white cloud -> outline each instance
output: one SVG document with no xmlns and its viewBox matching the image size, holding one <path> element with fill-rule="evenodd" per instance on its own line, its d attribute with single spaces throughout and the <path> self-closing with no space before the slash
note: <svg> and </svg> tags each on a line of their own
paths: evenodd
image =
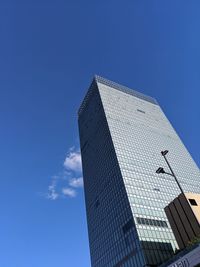
<svg viewBox="0 0 200 267">
<path fill-rule="evenodd" d="M 48 189 L 47 198 L 51 200 L 56 200 L 59 196 L 59 195 L 56 191 L 56 187 L 57 183 L 54 177 L 53 178 L 51 185 L 49 185 Z"/>
<path fill-rule="evenodd" d="M 74 151 L 75 150 L 75 146 L 73 146 L 69 148 L 69 151 Z"/>
<path fill-rule="evenodd" d="M 69 184 L 70 186 L 75 188 L 82 187 L 83 187 L 83 177 L 78 177 L 80 178 L 74 178 L 70 179 Z"/>
<path fill-rule="evenodd" d="M 70 151 L 70 152 L 66 158 L 65 157 L 64 166 L 67 170 L 73 171 L 78 173 L 82 171 L 82 168 L 81 155 L 79 151 Z"/>
<path fill-rule="evenodd" d="M 47 193 L 43 194 L 46 198 L 52 200 L 56 200 L 64 197 L 73 197 L 73 198 L 77 196 L 78 190 L 79 188 L 83 187 L 83 179 L 81 176 L 82 169 L 81 156 L 80 151 L 73 146 L 73 147 L 69 148 L 67 156 L 64 161 L 62 170 L 56 175 L 52 176 L 50 182 Z"/>
<path fill-rule="evenodd" d="M 64 188 L 63 187 L 62 192 L 65 196 L 71 197 L 75 197 L 77 194 L 77 193 L 74 189 L 70 188 Z"/>
</svg>

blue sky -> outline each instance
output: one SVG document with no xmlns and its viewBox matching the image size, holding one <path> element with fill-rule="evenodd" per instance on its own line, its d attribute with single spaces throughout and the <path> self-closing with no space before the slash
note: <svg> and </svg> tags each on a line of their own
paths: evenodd
<svg viewBox="0 0 200 267">
<path fill-rule="evenodd" d="M 1 214 L 0 226 L 0 267 L 89 267 L 90 263 L 84 200 L 81 176 L 77 120 L 77 109 L 95 73 L 153 96 L 157 99 L 198 165 L 200 165 L 199 146 L 200 128 L 199 124 L 200 110 L 199 106 L 200 90 L 200 18 L 199 14 L 200 0 L 187 1 L 183 0 L 128 0 L 124 1 L 118 0 L 97 1 L 93 0 L 59 0 L 55 1 L 35 0 L 0 0 L 0 7 L 0 154 L 1 182 L 0 207 Z"/>
</svg>

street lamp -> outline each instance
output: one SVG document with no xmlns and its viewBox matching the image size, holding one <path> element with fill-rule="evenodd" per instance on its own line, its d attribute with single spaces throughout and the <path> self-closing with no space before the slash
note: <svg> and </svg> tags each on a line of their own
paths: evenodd
<svg viewBox="0 0 200 267">
<path fill-rule="evenodd" d="M 166 156 L 169 151 L 167 150 L 163 151 L 161 151 L 161 154 L 164 158 L 171 172 L 171 173 L 165 171 L 164 168 L 160 167 L 156 170 L 156 173 L 159 174 L 166 174 L 171 176 L 174 177 L 175 180 L 182 194 L 185 196 L 184 192 L 177 178 L 170 165 L 166 157 Z"/>
<path fill-rule="evenodd" d="M 164 173 L 165 173 L 164 169 L 161 167 L 159 167 L 156 171 L 157 174 Z"/>
<path fill-rule="evenodd" d="M 164 156 L 170 151 L 166 150 L 165 151 L 161 151 L 161 154 Z"/>
<path fill-rule="evenodd" d="M 175 180 L 181 192 L 185 198 L 186 202 L 188 202 L 188 200 L 178 180 L 169 163 L 166 157 L 166 156 L 169 151 L 167 150 L 163 151 L 161 151 L 161 154 L 164 158 L 171 172 L 171 173 L 166 172 L 163 167 L 159 167 L 156 171 L 157 174 L 166 174 L 171 176 L 174 177 Z M 197 222 L 198 225 L 200 225 L 197 218 L 196 217 L 196 216 L 193 211 L 191 207 L 191 212 L 193 213 L 194 217 Z M 195 233 L 195 232 L 190 221 L 190 220 L 188 221 L 194 233 Z"/>
</svg>

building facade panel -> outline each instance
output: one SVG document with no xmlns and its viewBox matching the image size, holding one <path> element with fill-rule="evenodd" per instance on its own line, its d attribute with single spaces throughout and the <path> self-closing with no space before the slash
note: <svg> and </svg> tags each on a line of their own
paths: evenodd
<svg viewBox="0 0 200 267">
<path fill-rule="evenodd" d="M 82 158 L 86 206 L 91 258 L 92 267 L 99 267 L 106 266 L 110 267 L 131 266 L 142 266 L 145 264 L 143 254 L 134 222 L 131 210 L 116 155 L 108 127 L 102 104 L 97 86 L 93 82 L 92 89 L 89 93 L 89 97 L 84 104 L 84 109 L 79 114 L 79 123 L 81 150 Z"/>
<path fill-rule="evenodd" d="M 171 256 L 176 248 L 177 244 L 163 208 L 180 193 L 176 183 L 173 178 L 164 174 L 159 176 L 155 172 L 160 165 L 166 166 L 164 161 L 159 152 L 165 149 L 169 150 L 169 161 L 173 163 L 173 168 L 184 190 L 199 193 L 199 170 L 159 106 L 155 99 L 99 77 L 96 77 L 91 88 L 95 86 L 95 97 L 88 94 L 82 104 L 79 113 L 79 123 L 82 159 L 88 222 L 90 240 L 91 256 L 97 249 L 98 245 L 108 243 L 101 252 L 98 259 L 92 260 L 92 266 L 139 266 L 146 264 L 155 265 L 162 262 Z M 95 200 L 104 204 L 104 211 L 98 214 L 91 208 Z M 111 241 L 105 241 L 112 236 L 118 236 L 119 243 L 118 251 Z M 125 243 L 123 256 L 120 247 Z M 95 231 L 104 236 L 97 238 Z M 115 215 L 111 216 L 112 210 L 116 211 Z M 126 216 L 118 215 L 126 211 Z M 105 255 L 108 248 L 111 254 Z M 98 195 L 102 191 L 100 201 Z M 108 226 L 111 222 L 113 226 L 109 228 Z M 130 240 L 130 250 L 127 249 Z M 102 260 L 107 256 L 107 262 Z M 133 262 L 129 263 L 128 256 Z M 98 113 L 94 112 L 98 106 Z M 99 225 L 103 217 L 103 224 Z M 105 191 L 102 187 L 105 183 Z M 113 260 L 110 259 L 113 252 Z M 101 232 L 108 227 L 107 231 Z"/>
<path fill-rule="evenodd" d="M 188 193 L 182 193 L 172 201 L 165 207 L 165 211 L 176 239 L 179 245 L 179 248 L 182 249 L 188 246 L 189 242 L 193 241 L 195 238 L 200 236 L 200 225 L 199 221 L 200 207 L 200 194 Z"/>
</svg>

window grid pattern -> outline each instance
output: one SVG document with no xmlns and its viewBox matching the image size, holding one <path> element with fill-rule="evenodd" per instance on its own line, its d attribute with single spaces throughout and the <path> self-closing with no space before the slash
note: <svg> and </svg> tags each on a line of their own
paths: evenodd
<svg viewBox="0 0 200 267">
<path fill-rule="evenodd" d="M 122 177 L 107 123 L 106 117 L 103 108 L 98 89 L 93 86 L 93 91 L 90 91 L 90 95 L 82 111 L 79 115 L 79 126 L 81 150 L 83 169 L 84 184 L 86 208 L 91 258 L 91 263 L 93 267 L 136 266 L 144 266 L 145 260 L 133 217 L 131 208 Z"/>
<path fill-rule="evenodd" d="M 171 152 L 167 155 L 169 160 L 173 164 L 173 168 L 185 192 L 189 192 L 200 193 L 199 182 L 200 175 L 198 168 L 159 106 L 132 95 L 127 94 L 103 83 L 99 82 L 98 86 L 112 139 L 129 200 L 135 222 L 136 227 L 148 264 L 158 264 L 170 257 L 173 251 L 178 247 L 164 211 L 164 207 L 174 199 L 180 192 L 176 183 L 171 177 L 164 174 L 159 175 L 155 173 L 156 169 L 160 166 L 167 168 L 165 161 L 160 155 L 160 151 L 167 149 Z M 166 222 L 167 227 L 161 227 L 157 225 L 149 226 L 141 223 L 136 218 L 143 218 L 156 221 L 160 220 Z M 161 250 L 160 246 L 161 242 L 163 246 Z M 138 112 L 139 109 L 144 112 Z"/>
<path fill-rule="evenodd" d="M 157 101 L 153 98 L 149 96 L 143 94 L 139 92 L 122 85 L 119 84 L 104 78 L 97 75 L 95 76 L 95 80 L 97 83 L 101 83 L 110 87 L 115 88 L 115 89 L 130 95 L 135 96 L 138 98 L 139 98 L 152 103 L 155 104 L 157 104 Z"/>
<path fill-rule="evenodd" d="M 199 182 L 199 170 L 178 136 L 157 103 L 154 99 L 103 78 L 96 76 L 79 110 L 79 130 L 83 169 L 85 197 L 92 267 L 140 267 L 146 264 L 159 264 L 169 258 L 177 247 L 175 239 L 164 211 L 164 207 L 169 203 L 180 193 L 176 183 L 173 179 L 165 174 L 158 175 L 154 172 L 159 166 L 163 166 L 167 170 L 164 159 L 160 156 L 160 151 L 166 149 L 170 151 L 168 155 L 169 161 L 173 163 L 173 168 L 185 192 L 200 193 Z"/>
</svg>

